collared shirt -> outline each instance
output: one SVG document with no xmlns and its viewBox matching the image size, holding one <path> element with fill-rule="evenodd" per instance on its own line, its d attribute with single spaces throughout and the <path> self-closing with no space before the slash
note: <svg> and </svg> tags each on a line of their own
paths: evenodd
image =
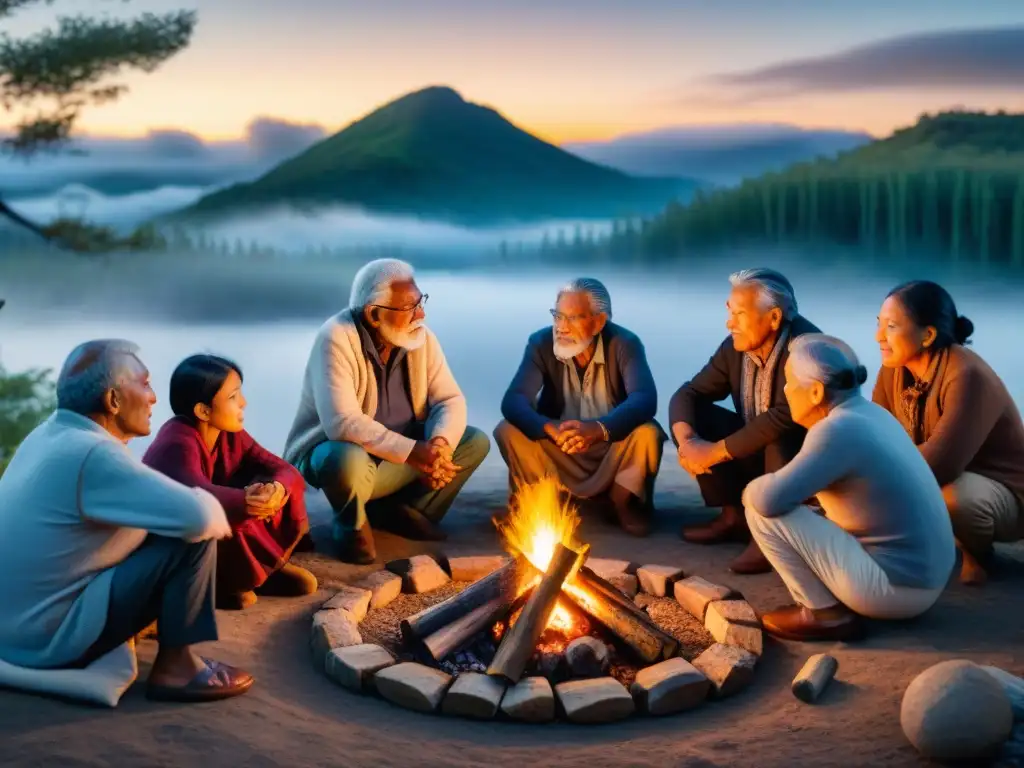
<svg viewBox="0 0 1024 768">
<path fill-rule="evenodd" d="M 596 347 L 593 357 L 585 369 L 581 371 L 574 358 L 569 360 L 563 360 L 563 394 L 565 405 L 561 418 L 565 420 L 575 419 L 582 420 L 600 419 L 611 411 L 611 400 L 608 387 L 603 340 L 599 334 L 596 343 Z"/>
<path fill-rule="evenodd" d="M 416 432 L 417 424 L 410 394 L 407 367 L 404 363 L 407 351 L 403 348 L 395 347 L 386 364 L 381 360 L 372 335 L 366 325 L 364 319 L 361 315 L 357 321 L 364 354 L 370 362 L 374 372 L 378 392 L 377 405 L 374 420 L 394 432 L 410 437 Z"/>
</svg>

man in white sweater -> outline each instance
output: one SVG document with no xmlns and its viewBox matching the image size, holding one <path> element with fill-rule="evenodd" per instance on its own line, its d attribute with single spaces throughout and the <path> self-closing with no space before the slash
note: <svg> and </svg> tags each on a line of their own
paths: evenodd
<svg viewBox="0 0 1024 768">
<path fill-rule="evenodd" d="M 160 700 L 207 701 L 242 694 L 252 685 L 253 678 L 242 670 L 197 656 L 191 646 L 218 639 L 214 609 L 215 539 L 231 536 L 224 510 L 211 494 L 179 484 L 141 464 L 127 449 L 129 439 L 150 434 L 151 409 L 156 399 L 136 345 L 122 340 L 98 340 L 79 345 L 66 360 L 57 381 L 58 410 L 21 443 L 0 481 L 0 601 L 0 660 L 40 678 L 28 681 L 31 688 L 46 690 L 47 671 L 87 667 L 126 643 L 155 620 L 160 648 L 148 680 L 148 696 Z"/>
<path fill-rule="evenodd" d="M 491 445 L 485 432 L 466 425 L 466 401 L 449 368 L 437 337 L 424 325 L 427 295 L 419 291 L 411 265 L 392 258 L 368 262 L 354 277 L 348 308 L 326 321 L 317 334 L 306 367 L 299 406 L 283 452 L 284 458 L 296 466 L 311 485 L 323 490 L 335 513 L 333 532 L 342 560 L 359 564 L 371 563 L 377 558 L 370 524 L 416 540 L 443 540 L 444 534 L 437 526 L 466 481 L 485 458 Z"/>
</svg>

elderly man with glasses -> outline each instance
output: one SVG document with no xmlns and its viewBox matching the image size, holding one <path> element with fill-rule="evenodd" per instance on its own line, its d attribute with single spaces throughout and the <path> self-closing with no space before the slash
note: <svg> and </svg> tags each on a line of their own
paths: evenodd
<svg viewBox="0 0 1024 768">
<path fill-rule="evenodd" d="M 545 476 L 556 476 L 563 490 L 577 498 L 606 500 L 622 528 L 634 536 L 648 535 L 653 511 L 653 487 L 667 435 L 654 420 L 657 408 L 656 388 L 641 341 L 632 332 L 612 322 L 611 300 L 606 287 L 596 279 L 579 277 L 558 293 L 556 308 L 551 310 L 554 325 L 531 334 L 521 363 L 502 401 L 503 420 L 493 433 L 510 474 L 510 486 L 533 482 Z"/>
<path fill-rule="evenodd" d="M 328 320 L 318 332 L 306 367 L 299 408 L 285 445 L 284 458 L 296 466 L 311 485 L 323 490 L 335 513 L 333 533 L 342 560 L 363 565 L 377 559 L 371 524 L 414 540 L 442 541 L 446 536 L 437 526 L 464 484 L 484 459 L 490 446 L 486 433 L 467 425 L 466 401 L 446 361 L 438 339 L 424 324 L 427 295 L 419 291 L 411 265 L 392 258 L 368 262 L 354 277 L 348 308 Z"/>
</svg>

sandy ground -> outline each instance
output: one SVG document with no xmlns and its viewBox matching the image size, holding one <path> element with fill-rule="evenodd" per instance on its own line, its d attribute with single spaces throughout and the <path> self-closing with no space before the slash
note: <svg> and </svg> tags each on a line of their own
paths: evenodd
<svg viewBox="0 0 1024 768">
<path fill-rule="evenodd" d="M 564 724 L 530 726 L 504 722 L 479 723 L 411 713 L 374 698 L 362 698 L 337 687 L 311 664 L 307 646 L 310 616 L 330 593 L 330 584 L 352 578 L 361 570 L 332 560 L 326 551 L 301 557 L 321 578 L 324 588 L 314 597 L 298 600 L 264 598 L 248 612 L 221 614 L 222 639 L 204 652 L 252 670 L 258 682 L 247 696 L 205 706 L 156 704 L 145 700 L 141 683 L 130 689 L 116 710 L 98 709 L 11 692 L 0 692 L 0 766 L 290 766 L 464 766 L 495 765 L 596 766 L 613 765 L 703 768 L 714 766 L 912 766 L 925 764 L 903 738 L 898 719 L 902 692 L 915 675 L 937 661 L 962 657 L 1024 674 L 1024 618 L 1020 596 L 1024 580 L 1024 549 L 1002 549 L 1003 575 L 983 590 L 970 590 L 954 583 L 933 610 L 917 621 L 873 626 L 868 640 L 859 643 L 814 645 L 769 641 L 753 687 L 735 697 L 682 715 L 595 727 Z M 735 577 L 725 567 L 739 546 L 699 547 L 683 543 L 675 534 L 681 521 L 701 514 L 695 486 L 674 467 L 658 483 L 659 529 L 648 539 L 625 538 L 601 521 L 585 521 L 583 530 L 594 555 L 682 565 L 686 570 L 739 588 L 759 611 L 788 601 L 778 576 Z M 474 486 L 494 489 L 463 494 L 445 522 L 451 537 L 442 547 L 449 554 L 494 553 L 499 546 L 487 517 L 503 501 L 501 468 L 489 460 L 484 468 L 494 479 Z M 805 705 L 791 695 L 788 684 L 810 653 L 830 651 L 840 662 L 838 677 L 818 705 Z M 378 538 L 379 556 L 388 559 L 426 550 L 421 546 L 382 533 Z M 328 511 L 319 493 L 310 499 L 316 538 L 325 551 Z M 148 640 L 140 648 L 144 678 L 156 646 Z"/>
</svg>

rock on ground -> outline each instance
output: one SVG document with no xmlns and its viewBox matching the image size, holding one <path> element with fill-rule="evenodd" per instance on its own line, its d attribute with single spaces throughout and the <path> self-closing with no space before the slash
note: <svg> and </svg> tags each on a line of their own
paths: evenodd
<svg viewBox="0 0 1024 768">
<path fill-rule="evenodd" d="M 492 719 L 497 712 L 507 686 L 502 680 L 483 674 L 470 672 L 460 674 L 447 692 L 442 705 L 442 712 L 445 714 L 477 719 Z"/>
<path fill-rule="evenodd" d="M 759 621 L 752 607 L 745 600 L 720 600 L 709 603 L 705 615 L 705 627 L 717 642 L 741 647 L 760 657 L 763 650 L 763 639 Z"/>
<path fill-rule="evenodd" d="M 673 585 L 674 595 L 678 603 L 700 621 L 704 621 L 706 608 L 712 601 L 723 600 L 730 596 L 733 592 L 730 588 L 711 583 L 695 575 L 677 582 Z"/>
<path fill-rule="evenodd" d="M 375 675 L 374 682 L 377 690 L 383 698 L 399 706 L 421 712 L 429 713 L 435 711 L 441 703 L 452 680 L 451 676 L 442 671 L 412 662 L 405 662 L 383 669 Z"/>
<path fill-rule="evenodd" d="M 322 606 L 321 610 L 343 609 L 349 612 L 357 622 L 361 622 L 365 617 L 369 609 L 372 592 L 368 589 L 346 585 L 342 585 L 338 592 Z"/>
<path fill-rule="evenodd" d="M 510 558 L 500 555 L 491 556 L 472 556 L 449 558 L 450 575 L 453 581 L 472 582 L 483 578 L 506 564 Z"/>
<path fill-rule="evenodd" d="M 382 608 L 390 603 L 401 594 L 402 586 L 402 577 L 385 570 L 379 570 L 371 573 L 358 585 L 371 591 L 370 609 Z"/>
<path fill-rule="evenodd" d="M 632 697 L 622 684 L 610 677 L 562 682 L 554 688 L 568 720 L 578 723 L 604 723 L 623 719 L 630 716 L 635 710 L 635 705 Z"/>
<path fill-rule="evenodd" d="M 950 660 L 932 666 L 920 673 L 907 687 L 901 704 L 900 722 L 907 739 L 923 756 L 940 762 L 973 761 L 977 764 L 998 754 L 1013 729 L 1013 713 L 1010 700 L 999 681 L 991 674 L 972 662 L 964 660 Z"/>
<path fill-rule="evenodd" d="M 543 677 L 529 677 L 521 680 L 516 684 L 508 688 L 502 700 L 500 707 L 502 712 L 512 719 L 533 723 L 548 722 L 554 719 L 555 713 L 554 693 L 548 680 Z"/>
<path fill-rule="evenodd" d="M 315 665 L 321 670 L 325 669 L 326 656 L 333 649 L 362 644 L 362 639 L 358 629 L 358 624 L 352 615 L 343 609 L 320 610 L 313 616 L 310 639 L 310 646 Z"/>
<path fill-rule="evenodd" d="M 584 564 L 598 576 L 606 580 L 610 580 L 614 576 L 622 574 L 634 574 L 636 571 L 636 566 L 631 561 L 600 558 L 588 558 Z"/>
<path fill-rule="evenodd" d="M 639 584 L 638 577 L 632 574 L 622 573 L 613 576 L 607 580 L 628 598 L 633 599 L 637 594 L 639 590 Z"/>
<path fill-rule="evenodd" d="M 711 685 L 710 681 L 691 664 L 681 657 L 675 657 L 638 671 L 630 690 L 638 709 L 652 715 L 663 715 L 695 708 L 707 698 Z"/>
<path fill-rule="evenodd" d="M 573 639 L 566 647 L 564 654 L 566 662 L 571 672 L 574 677 L 596 677 L 606 674 L 610 663 L 610 657 L 609 650 L 606 644 L 596 638 L 589 636 L 584 636 Z"/>
<path fill-rule="evenodd" d="M 429 555 L 417 555 L 410 558 L 392 561 L 386 564 L 386 569 L 402 578 L 402 591 L 412 594 L 420 594 L 435 590 L 452 580 L 448 574 L 434 558 Z"/>
<path fill-rule="evenodd" d="M 380 646 L 372 644 L 361 644 L 333 649 L 326 656 L 325 670 L 327 675 L 342 686 L 361 693 L 374 689 L 373 680 L 376 673 L 394 664 L 395 660 L 389 651 Z"/>
<path fill-rule="evenodd" d="M 658 597 L 664 597 L 671 589 L 675 581 L 680 580 L 683 576 L 683 569 L 674 566 L 658 565 L 646 565 L 639 568 L 636 574 L 639 580 L 640 588 L 646 593 Z"/>
<path fill-rule="evenodd" d="M 715 698 L 722 698 L 732 695 L 747 686 L 752 681 L 757 660 L 755 655 L 740 647 L 717 643 L 706 650 L 692 662 L 694 667 L 710 681 Z"/>
</svg>

